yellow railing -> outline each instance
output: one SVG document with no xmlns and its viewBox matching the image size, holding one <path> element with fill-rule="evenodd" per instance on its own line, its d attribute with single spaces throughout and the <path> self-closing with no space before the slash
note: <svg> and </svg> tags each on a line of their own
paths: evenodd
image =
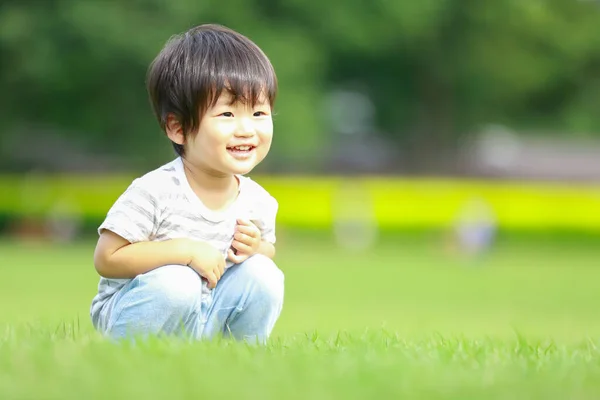
<svg viewBox="0 0 600 400">
<path fill-rule="evenodd" d="M 445 226 L 452 222 L 463 206 L 473 198 L 483 199 L 493 211 L 501 227 L 511 229 L 570 229 L 600 232 L 600 185 L 559 183 L 491 181 L 448 179 L 414 179 L 373 177 L 363 178 L 313 177 L 273 177 L 263 176 L 252 178 L 262 184 L 280 203 L 278 222 L 284 225 L 303 227 L 329 227 L 337 217 L 374 218 L 382 228 L 424 228 Z M 0 176 L 0 214 L 45 215 L 53 211 L 76 212 L 91 218 L 102 218 L 111 205 L 132 180 L 132 176 L 111 176 L 71 175 L 67 176 Z"/>
</svg>

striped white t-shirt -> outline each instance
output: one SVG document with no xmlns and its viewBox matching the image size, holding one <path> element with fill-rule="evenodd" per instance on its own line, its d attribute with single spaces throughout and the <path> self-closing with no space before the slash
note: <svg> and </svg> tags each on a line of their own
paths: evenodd
<svg viewBox="0 0 600 400">
<path fill-rule="evenodd" d="M 216 212 L 207 208 L 195 194 L 189 184 L 185 175 L 181 158 L 177 159 L 134 180 L 131 184 L 110 209 L 104 221 L 97 230 L 99 234 L 105 229 L 113 232 L 133 243 L 145 241 L 162 241 L 177 238 L 188 238 L 207 242 L 219 250 L 225 258 L 232 243 L 237 219 L 243 218 L 253 221 L 260 229 L 263 240 L 275 243 L 275 225 L 278 203 L 264 188 L 249 178 L 239 175 L 239 194 L 234 203 L 225 211 Z M 104 304 L 130 280 L 128 279 L 109 279 L 101 277 L 98 286 L 98 293 L 93 299 L 90 312 L 93 320 L 97 320 Z M 208 293 L 207 283 L 203 282 L 203 292 Z M 227 259 L 227 269 L 234 264 Z"/>
</svg>

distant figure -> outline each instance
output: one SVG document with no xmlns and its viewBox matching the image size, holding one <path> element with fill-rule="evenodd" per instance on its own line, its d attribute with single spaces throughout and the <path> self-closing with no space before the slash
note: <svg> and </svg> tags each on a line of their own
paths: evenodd
<svg viewBox="0 0 600 400">
<path fill-rule="evenodd" d="M 275 253 L 275 223 L 279 204 L 265 189 L 245 175 L 263 160 L 269 152 L 273 134 L 272 110 L 277 92 L 277 79 L 270 61 L 259 47 L 243 35 L 219 25 L 201 25 L 171 39 L 149 67 L 147 84 L 152 105 L 160 126 L 171 141 L 177 155 L 176 159 L 134 180 L 112 207 L 98 230 L 100 237 L 95 251 L 94 265 L 101 278 L 91 306 L 91 317 L 94 327 L 103 334 L 115 339 L 153 335 L 180 335 L 197 340 L 223 336 L 256 343 L 266 343 L 282 310 L 284 291 L 284 276 L 272 260 Z"/>
<path fill-rule="evenodd" d="M 486 252 L 493 244 L 495 238 L 497 227 L 496 218 L 492 209 L 484 199 L 478 197 L 474 197 L 467 201 L 461 209 L 454 223 L 452 236 L 454 245 L 461 254 L 468 256 L 477 256 Z"/>
<path fill-rule="evenodd" d="M 335 238 L 337 245 L 347 251 L 358 252 L 369 250 L 376 244 L 379 232 L 372 199 L 367 187 L 359 181 L 353 181 L 349 183 L 344 183 L 343 180 L 334 195 L 332 204 L 333 228 Z"/>
</svg>

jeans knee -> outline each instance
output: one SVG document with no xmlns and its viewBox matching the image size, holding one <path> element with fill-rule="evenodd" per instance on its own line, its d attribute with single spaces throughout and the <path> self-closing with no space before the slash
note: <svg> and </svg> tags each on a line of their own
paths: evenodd
<svg viewBox="0 0 600 400">
<path fill-rule="evenodd" d="M 283 303 L 284 291 L 284 274 L 277 266 L 273 260 L 263 255 L 257 254 L 245 261 L 241 266 L 248 281 L 252 283 L 259 295 L 267 301 L 275 305 L 279 306 Z"/>
<path fill-rule="evenodd" d="M 181 265 L 168 265 L 156 269 L 146 274 L 141 277 L 141 283 L 146 289 L 152 293 L 153 300 L 159 302 L 159 307 L 164 308 L 178 314 L 183 313 L 190 309 L 201 299 L 202 283 L 200 276 L 193 270 L 189 267 Z"/>
</svg>

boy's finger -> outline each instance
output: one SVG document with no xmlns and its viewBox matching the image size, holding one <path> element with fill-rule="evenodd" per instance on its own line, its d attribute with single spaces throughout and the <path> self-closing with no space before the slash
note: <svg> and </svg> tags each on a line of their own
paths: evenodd
<svg viewBox="0 0 600 400">
<path fill-rule="evenodd" d="M 252 253 L 252 248 L 248 245 L 237 240 L 234 240 L 232 243 L 232 247 L 234 247 L 238 252 L 239 253 L 244 253 L 248 254 Z"/>
<path fill-rule="evenodd" d="M 221 274 L 221 276 L 223 275 L 225 270 L 226 264 L 226 260 L 224 257 L 220 257 L 220 258 L 218 261 L 217 267 L 219 270 Z"/>
<path fill-rule="evenodd" d="M 256 237 L 258 232 L 259 232 L 257 227 L 253 225 L 254 226 L 250 226 L 240 225 L 236 228 L 237 232 L 245 234 L 251 237 Z"/>
<path fill-rule="evenodd" d="M 255 226 L 250 220 L 246 219 L 238 219 L 237 222 L 239 225 L 244 226 L 248 226 L 250 227 Z"/>
<path fill-rule="evenodd" d="M 253 242 L 254 236 L 249 235 L 244 233 L 238 232 L 234 234 L 234 240 L 236 240 L 242 243 L 250 245 Z"/>
<path fill-rule="evenodd" d="M 217 279 L 218 280 L 220 280 L 222 276 L 223 272 L 224 271 L 221 271 L 218 265 L 213 268 L 213 273 Z"/>
<path fill-rule="evenodd" d="M 228 251 L 228 260 L 229 260 L 235 263 L 237 255 L 234 251 L 233 248 L 230 248 Z"/>
<path fill-rule="evenodd" d="M 207 279 L 208 283 L 208 288 L 212 288 L 211 289 L 215 288 L 218 281 L 218 280 L 214 273 L 212 272 L 207 272 L 205 278 Z"/>
<path fill-rule="evenodd" d="M 232 250 L 230 248 L 228 251 L 229 258 L 233 263 L 238 264 L 246 260 L 247 258 L 247 256 L 243 254 L 239 254 L 239 255 L 234 254 Z"/>
<path fill-rule="evenodd" d="M 227 260 L 234 262 L 234 257 L 236 256 L 231 247 L 227 252 Z"/>
</svg>

